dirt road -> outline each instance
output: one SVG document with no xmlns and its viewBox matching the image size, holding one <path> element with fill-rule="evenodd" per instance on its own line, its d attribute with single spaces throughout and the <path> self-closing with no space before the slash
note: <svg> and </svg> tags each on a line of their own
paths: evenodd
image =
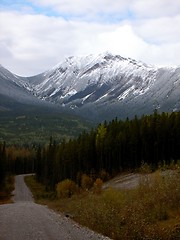
<svg viewBox="0 0 180 240">
<path fill-rule="evenodd" d="M 32 195 L 27 187 L 24 182 L 24 175 L 20 175 L 16 177 L 14 196 L 14 203 L 10 204 L 0 205 L 0 240 L 67 240 L 100 240 L 110 239 L 95 233 L 87 228 L 83 228 L 78 225 L 71 220 L 63 216 L 58 214 L 44 206 L 36 204 L 33 201 Z"/>
</svg>

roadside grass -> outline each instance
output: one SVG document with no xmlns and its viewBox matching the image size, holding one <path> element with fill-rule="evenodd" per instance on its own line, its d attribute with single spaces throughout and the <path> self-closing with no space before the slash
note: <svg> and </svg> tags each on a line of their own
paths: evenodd
<svg viewBox="0 0 180 240">
<path fill-rule="evenodd" d="M 3 186 L 0 190 L 0 205 L 3 204 L 12 203 L 13 201 L 11 200 L 12 194 L 13 189 L 14 191 L 14 176 L 10 175 L 8 175 L 5 180 L 5 182 Z"/>
<path fill-rule="evenodd" d="M 69 216 L 82 225 L 86 226 L 113 239 L 163 239 L 179 239 L 180 233 L 180 170 L 176 169 L 175 171 L 165 171 L 162 175 L 162 171 L 158 171 L 150 175 L 142 175 L 138 188 L 126 190 L 121 190 L 109 189 L 104 191 L 100 194 L 96 194 L 91 191 L 81 191 L 70 198 L 65 198 L 57 199 L 54 193 L 50 192 L 46 192 L 44 186 L 36 182 L 35 177 L 26 177 L 26 181 L 38 203 L 45 204 L 49 207 L 68 216 Z"/>
<path fill-rule="evenodd" d="M 35 202 L 41 204 L 46 204 L 54 200 L 56 196 L 55 192 L 46 191 L 45 186 L 42 184 L 36 181 L 36 176 L 34 175 L 28 175 L 30 176 L 25 176 L 24 181 L 25 179 L 25 182 L 30 189 L 33 195 Z"/>
</svg>

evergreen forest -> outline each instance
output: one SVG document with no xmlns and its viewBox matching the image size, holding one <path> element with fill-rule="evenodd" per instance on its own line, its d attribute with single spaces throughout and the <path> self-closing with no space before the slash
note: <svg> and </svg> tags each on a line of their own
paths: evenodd
<svg viewBox="0 0 180 240">
<path fill-rule="evenodd" d="M 49 143 L 43 146 L 39 145 L 29 146 L 9 146 L 4 142 L 0 144 L 0 186 L 2 185 L 7 173 L 11 173 L 15 174 L 35 172 L 39 181 L 46 185 L 47 188 L 54 189 L 57 183 L 68 178 L 78 182 L 83 173 L 95 178 L 100 176 L 103 171 L 112 176 L 122 171 L 138 169 L 142 163 L 146 163 L 155 169 L 162 164 L 169 164 L 173 161 L 176 163 L 180 158 L 180 112 L 164 113 L 159 114 L 156 110 L 152 115 L 144 116 L 140 118 L 135 117 L 131 120 L 127 118 L 125 121 L 115 119 L 108 123 L 106 121 L 100 124 L 95 128 L 88 132 L 82 132 L 77 138 L 66 141 L 62 140 L 60 144 L 55 142 L 51 136 Z"/>
</svg>

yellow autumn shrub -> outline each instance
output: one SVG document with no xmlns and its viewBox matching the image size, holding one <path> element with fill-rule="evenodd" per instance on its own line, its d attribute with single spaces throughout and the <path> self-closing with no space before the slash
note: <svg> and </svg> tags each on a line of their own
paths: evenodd
<svg viewBox="0 0 180 240">
<path fill-rule="evenodd" d="M 75 182 L 73 182 L 73 181 L 69 179 L 66 179 L 58 183 L 56 189 L 57 193 L 57 197 L 60 198 L 68 198 L 70 197 L 77 192 L 77 188 Z"/>
</svg>

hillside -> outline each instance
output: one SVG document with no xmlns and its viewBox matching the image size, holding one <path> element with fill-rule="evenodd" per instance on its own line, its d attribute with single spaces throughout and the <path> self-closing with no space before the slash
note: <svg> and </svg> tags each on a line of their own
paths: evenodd
<svg viewBox="0 0 180 240">
<path fill-rule="evenodd" d="M 78 117 L 63 111 L 53 104 L 39 99 L 32 94 L 28 87 L 25 83 L 25 79 L 17 76 L 13 74 L 1 66 L 0 67 L 0 141 L 6 141 L 9 143 L 29 144 L 36 143 L 45 143 L 49 142 L 50 135 L 51 136 L 59 141 L 63 139 L 68 139 L 76 136 L 82 131 L 89 128 L 89 123 L 83 120 Z"/>
</svg>

